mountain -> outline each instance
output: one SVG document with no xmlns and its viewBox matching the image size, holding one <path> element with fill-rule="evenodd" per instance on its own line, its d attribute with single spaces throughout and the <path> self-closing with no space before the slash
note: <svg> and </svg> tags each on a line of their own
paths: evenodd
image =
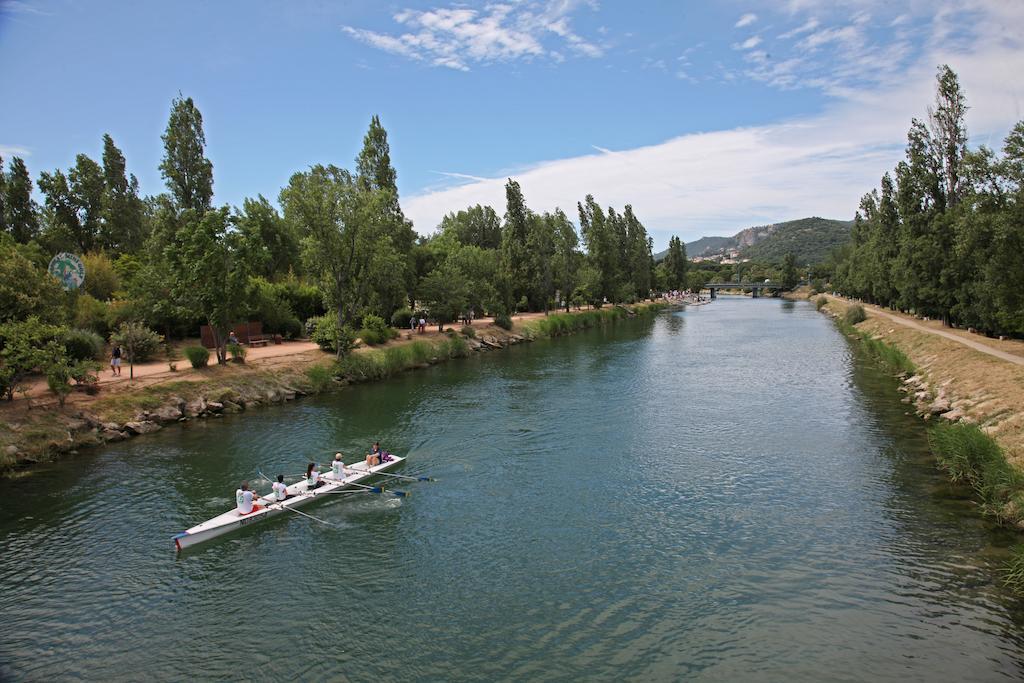
<svg viewBox="0 0 1024 683">
<path fill-rule="evenodd" d="M 728 258 L 730 250 L 738 251 L 738 258 L 774 262 L 781 262 L 786 253 L 793 252 L 798 264 L 813 264 L 823 262 L 831 251 L 849 240 L 852 221 L 842 221 L 817 217 L 810 217 L 801 219 L 747 228 L 730 237 L 706 236 L 685 245 L 688 258 L 699 256 L 711 259 Z M 657 262 L 668 254 L 666 250 L 653 255 Z"/>
</svg>

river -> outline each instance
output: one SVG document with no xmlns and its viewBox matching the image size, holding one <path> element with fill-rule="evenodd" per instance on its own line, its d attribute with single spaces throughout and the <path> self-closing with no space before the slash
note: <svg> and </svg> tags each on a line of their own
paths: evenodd
<svg viewBox="0 0 1024 683">
<path fill-rule="evenodd" d="M 0 680 L 307 680 L 902 681 L 1019 680 L 1024 674 L 1024 611 L 997 581 L 1010 536 L 992 527 L 933 467 L 920 420 L 906 414 L 893 380 L 875 369 L 809 304 L 725 296 L 711 305 L 453 362 L 331 395 L 184 426 L 79 455 L 0 486 Z M 249 528 L 176 556 L 170 536 L 231 506 L 237 482 L 263 471 L 298 473 L 309 458 L 326 461 L 335 449 L 357 454 L 379 439 L 388 450 L 410 455 L 404 473 L 432 475 L 438 482 L 412 484 L 409 498 L 341 497 L 304 509 L 342 528 L 329 528 L 297 515 Z"/>
</svg>

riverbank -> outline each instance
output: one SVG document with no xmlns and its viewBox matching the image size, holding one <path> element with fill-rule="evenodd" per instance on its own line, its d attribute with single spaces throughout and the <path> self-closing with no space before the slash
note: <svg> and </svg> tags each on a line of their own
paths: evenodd
<svg viewBox="0 0 1024 683">
<path fill-rule="evenodd" d="M 102 390 L 98 395 L 76 394 L 62 411 L 55 402 L 39 396 L 0 405 L 0 476 L 29 474 L 33 465 L 77 454 L 80 450 L 157 431 L 173 424 L 199 419 L 213 419 L 294 400 L 303 396 L 339 390 L 350 384 L 373 381 L 471 354 L 497 350 L 538 338 L 558 336 L 611 323 L 624 318 L 654 314 L 667 305 L 657 302 L 625 307 L 611 307 L 567 313 L 533 314 L 515 318 L 510 331 L 485 320 L 470 328 L 454 327 L 441 334 L 434 330 L 424 335 L 406 333 L 382 346 L 358 348 L 342 359 L 306 345 L 291 354 L 275 355 L 242 364 L 233 363 L 189 371 L 150 373 L 132 382 L 121 381 Z"/>
<path fill-rule="evenodd" d="M 933 449 L 940 463 L 955 481 L 965 481 L 973 486 L 988 514 L 1024 530 L 1024 363 L 1024 342 L 986 338 L 963 330 L 944 328 L 935 321 L 925 321 L 863 304 L 867 318 L 850 328 L 868 343 L 876 345 L 876 355 L 889 355 L 888 363 L 900 377 L 903 402 L 924 420 L 937 425 L 975 426 L 1001 450 L 1001 456 L 993 460 L 978 438 L 968 435 L 958 444 L 933 428 Z M 829 295 L 821 309 L 841 322 L 853 302 Z M 997 475 L 1001 483 L 996 491 L 982 480 Z M 881 345 L 896 350 L 889 353 Z"/>
</svg>

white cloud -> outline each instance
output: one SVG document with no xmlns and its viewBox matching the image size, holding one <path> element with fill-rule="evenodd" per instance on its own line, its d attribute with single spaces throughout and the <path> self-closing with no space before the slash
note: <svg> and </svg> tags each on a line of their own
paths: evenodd
<svg viewBox="0 0 1024 683">
<path fill-rule="evenodd" d="M 747 13 L 742 15 L 739 20 L 735 23 L 734 28 L 741 28 L 752 24 L 756 22 L 758 18 L 756 14 L 752 13 Z"/>
<path fill-rule="evenodd" d="M 739 50 L 748 50 L 753 48 L 760 44 L 763 40 L 758 36 L 752 36 L 743 42 L 738 44 L 734 44 L 732 48 Z"/>
<path fill-rule="evenodd" d="M 23 157 L 31 156 L 31 151 L 27 148 L 19 146 L 0 144 L 0 157 L 4 157 L 5 161 L 9 161 L 9 158 L 14 156 Z"/>
<path fill-rule="evenodd" d="M 819 26 L 818 20 L 814 18 L 809 19 L 803 24 L 778 36 L 779 39 L 783 40 L 787 40 L 799 35 L 813 30 Z"/>
<path fill-rule="evenodd" d="M 578 0 L 549 0 L 545 2 L 532 2 L 486 5 L 482 11 L 458 6 L 423 11 L 407 9 L 393 15 L 394 21 L 408 29 L 405 33 L 393 35 L 350 26 L 341 26 L 346 34 L 377 49 L 440 66 L 465 71 L 470 70 L 470 65 L 544 57 L 560 62 L 564 60 L 566 51 L 591 58 L 603 56 L 603 48 L 583 38 L 571 29 L 570 15 L 579 5 Z M 545 38 L 556 38 L 560 49 L 546 48 Z"/>
<path fill-rule="evenodd" d="M 893 54 L 861 54 L 836 69 L 872 68 L 895 56 L 902 66 L 871 82 L 858 85 L 849 73 L 824 78 L 821 84 L 833 96 L 822 114 L 753 127 L 683 135 L 652 146 L 614 151 L 597 147 L 593 154 L 538 163 L 513 176 L 520 182 L 530 207 L 541 212 L 559 207 L 574 217 L 576 203 L 592 192 L 601 204 L 621 206 L 629 202 L 662 247 L 670 233 L 692 240 L 704 234 L 730 234 L 746 226 L 812 215 L 850 219 L 862 194 L 877 186 L 880 177 L 901 159 L 911 117 L 923 118 L 934 96 L 935 65 L 947 63 L 958 73 L 969 103 L 968 128 L 975 138 L 999 148 L 1003 136 L 1022 115 L 1024 82 L 1015 76 L 1024 70 L 1024 40 L 1004 27 L 1019 25 L 1024 8 L 1000 9 L 978 21 L 979 30 L 970 46 L 936 42 L 907 63 L 905 45 L 885 46 Z M 445 212 L 479 203 L 493 205 L 501 214 L 506 178 L 501 176 L 405 198 L 403 207 L 421 233 L 431 233 Z M 788 67 L 783 59 L 772 68 L 800 80 L 803 61 L 795 56 Z M 848 40 L 840 27 L 830 41 Z M 831 42 L 816 42 L 818 48 Z"/>
</svg>

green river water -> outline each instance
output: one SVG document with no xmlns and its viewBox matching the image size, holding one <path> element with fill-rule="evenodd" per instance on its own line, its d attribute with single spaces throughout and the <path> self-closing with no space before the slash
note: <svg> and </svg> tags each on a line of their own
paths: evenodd
<svg viewBox="0 0 1024 683">
<path fill-rule="evenodd" d="M 995 529 L 934 469 L 920 421 L 906 414 L 893 381 L 864 361 L 829 321 L 806 303 L 724 297 L 711 305 L 457 361 L 328 396 L 184 426 L 86 453 L 0 486 L 0 680 L 678 681 L 956 681 L 1019 680 L 1024 674 L 1024 611 L 999 585 L 998 570 L 1012 537 Z M 410 456 L 403 472 L 435 476 L 439 482 L 412 484 L 410 498 L 340 497 L 303 509 L 342 527 L 330 529 L 299 516 L 277 518 L 175 556 L 171 535 L 230 508 L 238 482 L 264 471 L 298 472 L 310 456 L 364 451 L 377 439 L 389 450 Z"/>
</svg>

